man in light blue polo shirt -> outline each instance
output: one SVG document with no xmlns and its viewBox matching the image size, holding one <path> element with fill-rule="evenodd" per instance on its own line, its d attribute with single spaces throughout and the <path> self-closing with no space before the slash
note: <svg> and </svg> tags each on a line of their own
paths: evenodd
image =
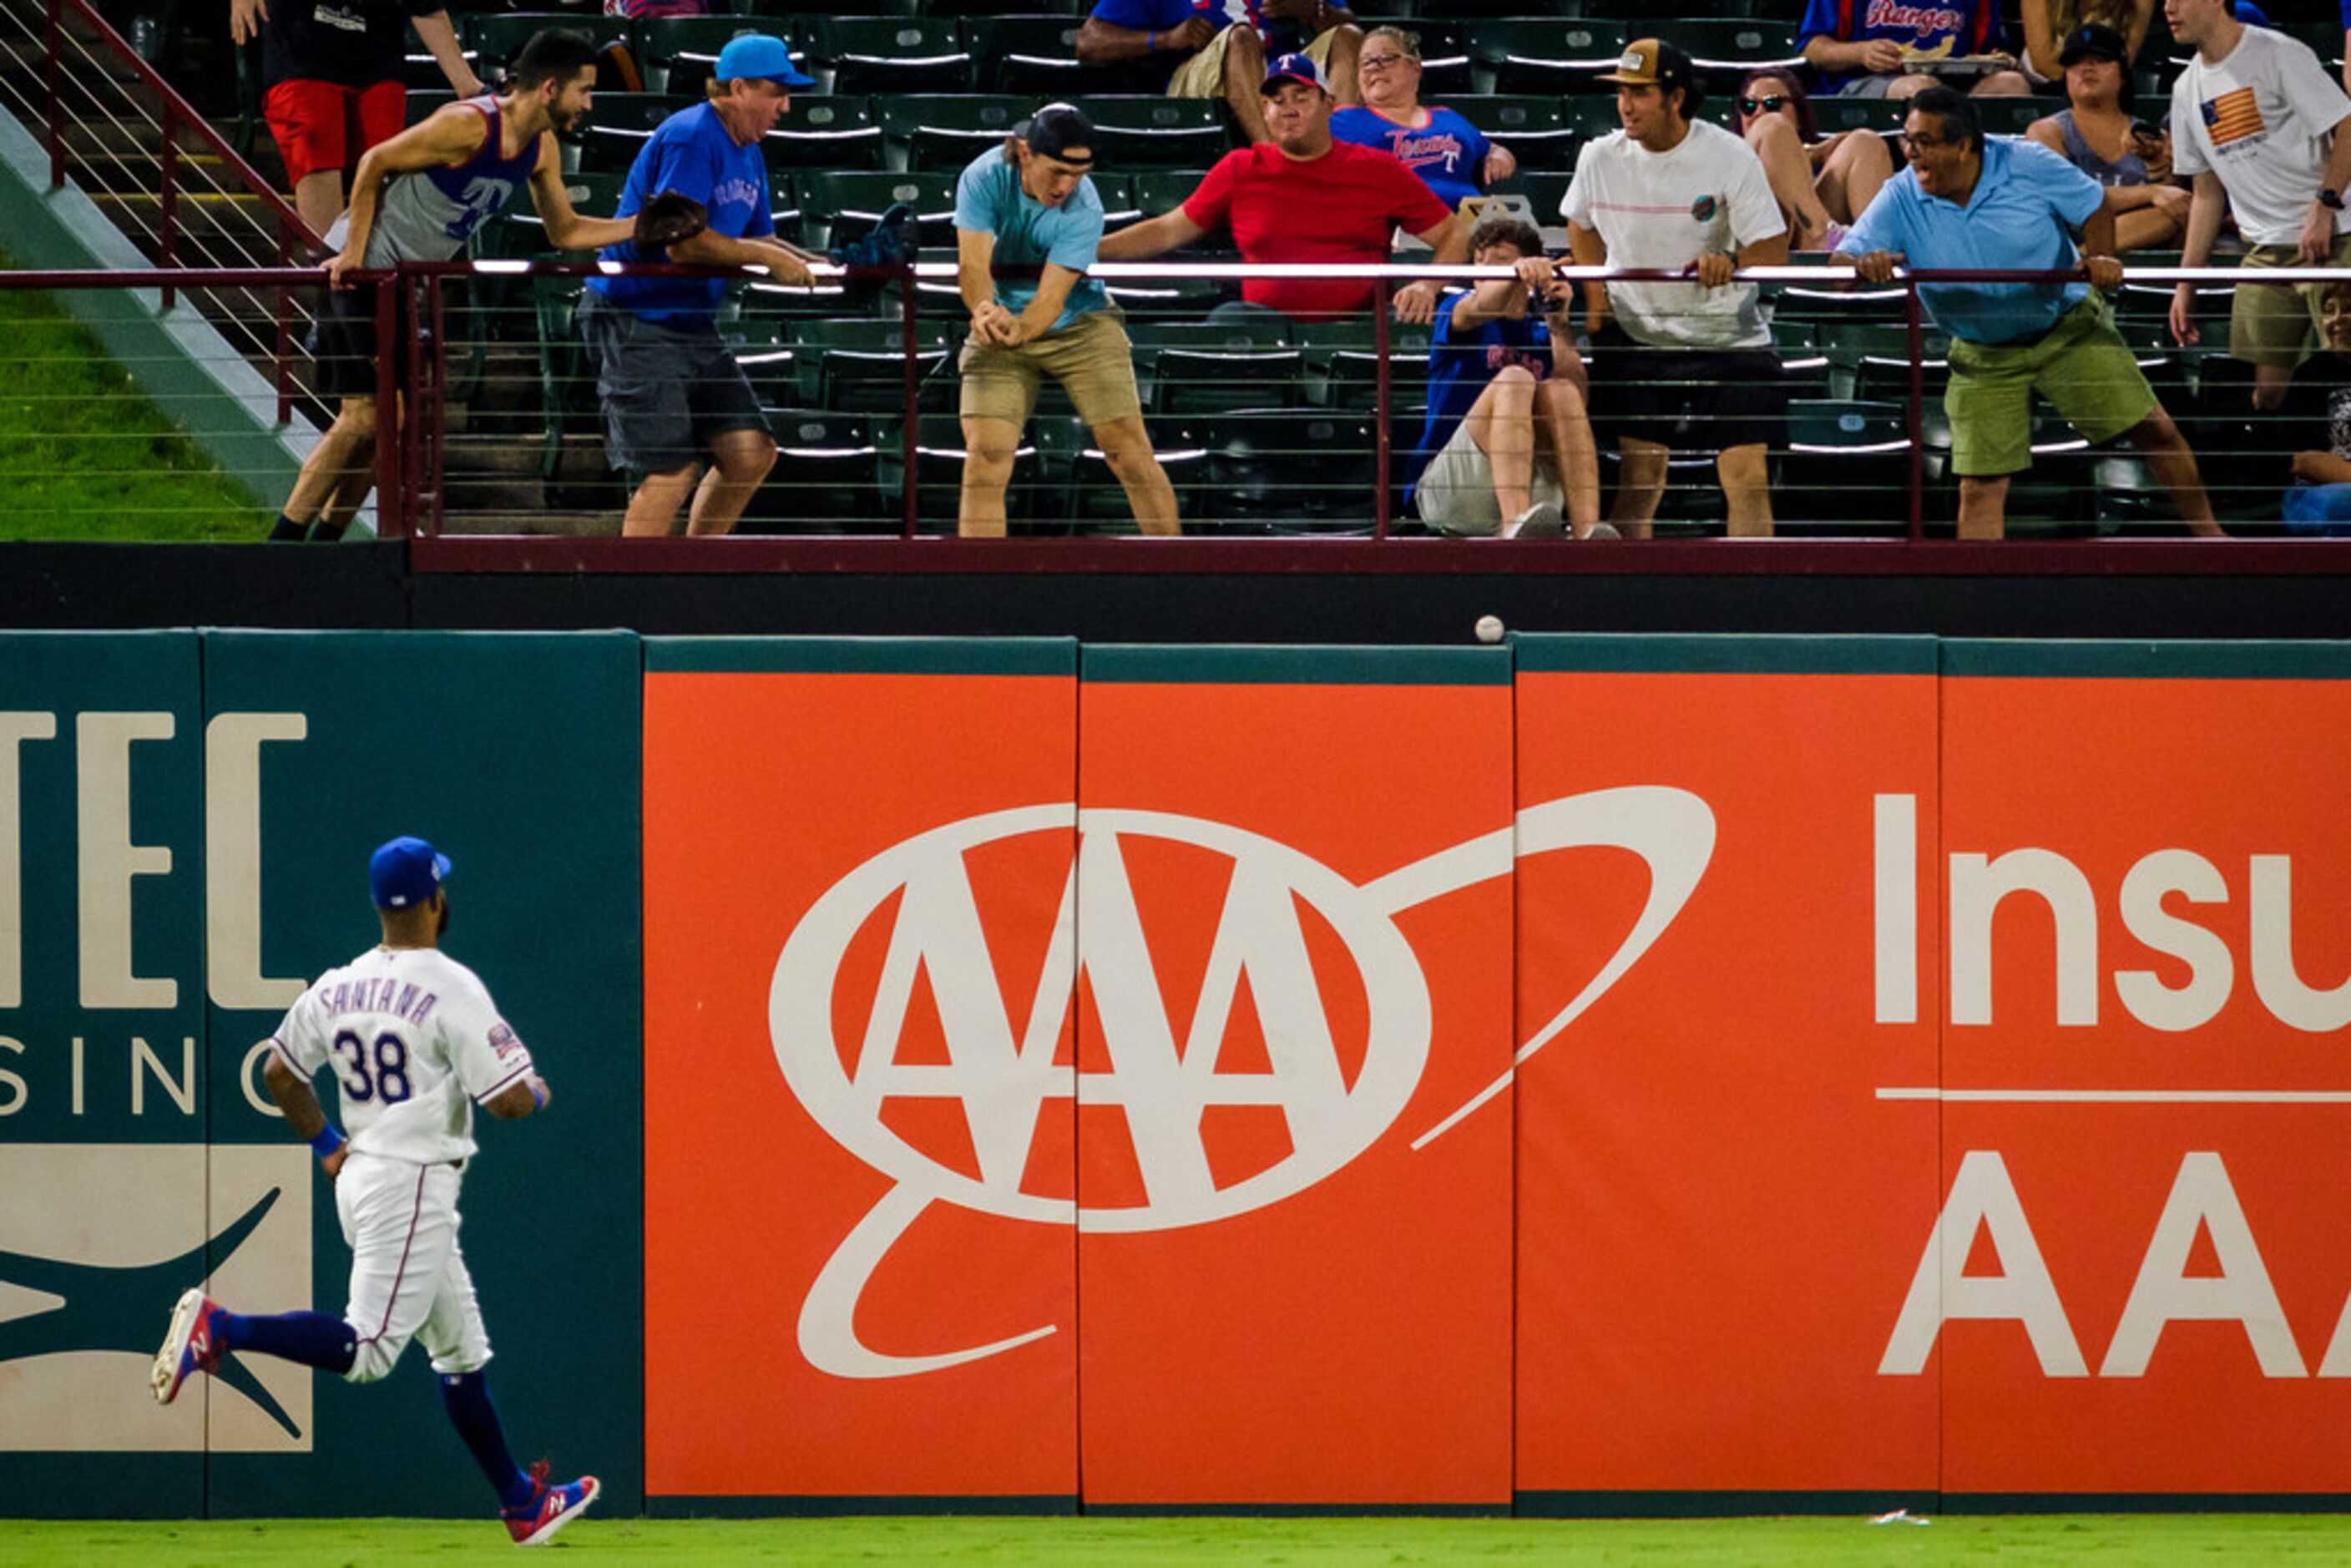
<svg viewBox="0 0 2351 1568">
<path fill-rule="evenodd" d="M 2036 391 L 2094 444 L 2128 434 L 2193 534 L 2220 535 L 2192 455 L 2112 323 L 2100 290 L 2118 285 L 2123 270 L 2114 256 L 2114 220 L 2101 187 L 2053 152 L 2029 141 L 1987 141 L 1969 98 L 1939 86 L 1913 98 L 1903 141 L 1908 168 L 1884 186 L 1836 249 L 1866 281 L 1884 284 L 1896 269 L 2083 270 L 2088 282 L 1922 284 L 1919 297 L 1932 317 L 1953 339 L 1945 402 L 1952 431 L 1954 471 L 1959 476 L 1959 537 L 2001 538 L 2010 476 L 2029 467 L 2031 397 Z"/>
<path fill-rule="evenodd" d="M 961 356 L 960 419 L 967 449 L 959 498 L 959 533 L 965 537 L 1001 537 L 1006 529 L 1006 494 L 1019 440 L 1045 377 L 1059 380 L 1125 492 L 1141 532 L 1163 536 L 1178 532 L 1176 500 L 1144 424 L 1128 337 L 1100 281 L 1091 276 L 1104 226 L 1104 210 L 1092 182 L 1093 128 L 1088 117 L 1071 104 L 1044 105 L 1001 146 L 983 152 L 961 172 L 956 199 L 959 288 L 972 322 Z"/>
</svg>

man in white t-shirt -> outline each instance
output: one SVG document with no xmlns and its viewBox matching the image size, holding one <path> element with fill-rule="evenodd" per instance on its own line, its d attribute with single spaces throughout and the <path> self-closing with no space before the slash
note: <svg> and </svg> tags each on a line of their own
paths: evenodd
<svg viewBox="0 0 2351 1568">
<path fill-rule="evenodd" d="M 549 1089 L 475 974 L 437 948 L 448 923 L 447 859 L 422 839 L 401 836 L 380 846 L 370 861 L 370 890 L 381 924 L 381 945 L 320 978 L 298 998 L 269 1041 L 264 1077 L 290 1129 L 317 1151 L 353 1254 L 348 1308 L 341 1317 L 305 1310 L 269 1315 L 232 1313 L 193 1288 L 181 1298 L 150 1378 L 159 1404 L 172 1404 L 187 1378 L 241 1351 L 272 1355 L 367 1383 L 385 1377 L 412 1337 L 422 1340 L 440 1377 L 444 1409 L 502 1500 L 502 1519 L 517 1543 L 543 1544 L 593 1501 L 601 1490 L 596 1477 L 550 1484 L 543 1462 L 526 1472 L 514 1461 L 483 1370 L 492 1353 L 457 1238 L 460 1174 L 477 1149 L 472 1135 L 475 1104 L 503 1119 L 520 1119 L 549 1104 Z M 311 1080 L 322 1066 L 333 1068 L 349 1138 L 328 1120 Z"/>
<path fill-rule="evenodd" d="M 2177 40 L 2198 51 L 2174 83 L 2169 118 L 2176 173 L 2192 176 L 2193 193 L 2181 264 L 2191 268 L 2207 265 L 2227 204 L 2249 246 L 2243 267 L 2351 266 L 2344 192 L 2351 178 L 2351 102 L 2307 46 L 2274 29 L 2249 27 L 2232 16 L 2226 0 L 2166 0 L 2166 14 Z M 2280 407 L 2296 367 L 2320 340 L 2318 287 L 2241 284 L 2235 290 L 2231 324 L 2230 355 L 2254 366 L 2253 407 L 2266 412 Z M 2195 284 L 2178 284 L 2169 319 L 2173 335 L 2185 347 L 2201 339 L 2194 321 Z"/>
<path fill-rule="evenodd" d="M 1612 520 L 1630 538 L 1646 538 L 1664 488 L 1673 433 L 1685 414 L 1691 420 L 1696 444 L 1715 453 L 1731 535 L 1765 536 L 1773 528 L 1765 458 L 1783 402 L 1781 368 L 1759 309 L 1756 285 L 1731 283 L 1736 267 L 1784 264 L 1790 248 L 1784 218 L 1756 154 L 1739 135 L 1692 117 L 1703 95 L 1687 55 L 1653 37 L 1630 44 L 1613 74 L 1623 130 L 1585 145 L 1562 204 L 1575 264 L 1692 272 L 1697 283 L 1625 282 L 1585 285 L 1594 416 L 1614 434 L 1623 459 Z"/>
</svg>

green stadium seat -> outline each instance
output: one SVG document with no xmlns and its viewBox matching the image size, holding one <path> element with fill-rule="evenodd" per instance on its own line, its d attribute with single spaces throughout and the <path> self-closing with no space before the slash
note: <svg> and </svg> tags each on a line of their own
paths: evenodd
<svg viewBox="0 0 2351 1568">
<path fill-rule="evenodd" d="M 1131 321 L 1199 321 L 1219 304 L 1240 298 L 1238 280 L 1194 277 L 1104 281 L 1108 298 L 1124 310 Z M 1168 259 L 1178 261 L 1203 260 L 1196 246 Z"/>
<path fill-rule="evenodd" d="M 1775 521 L 1798 529 L 1810 523 L 1873 524 L 1887 533 L 1907 530 L 1911 446 L 1907 408 L 1897 401 L 1797 398 L 1789 402 L 1785 450 L 1780 454 L 1774 499 Z"/>
<path fill-rule="evenodd" d="M 810 56 L 807 45 L 808 20 L 754 15 L 649 17 L 635 23 L 638 64 L 647 90 L 700 99 L 718 54 L 734 37 L 748 33 L 767 33 L 785 37 L 791 47 L 793 64 L 805 74 L 810 74 Z"/>
<path fill-rule="evenodd" d="M 670 116 L 689 106 L 693 100 L 659 93 L 595 95 L 589 113 L 569 140 L 578 145 L 577 170 L 583 172 L 626 172 L 653 132 Z"/>
<path fill-rule="evenodd" d="M 2063 97 L 1985 96 L 1970 100 L 1988 136 L 2022 136 L 2032 122 L 2069 108 L 2069 100 Z"/>
<path fill-rule="evenodd" d="M 405 125 L 412 126 L 417 124 L 443 107 L 457 101 L 455 93 L 444 87 L 437 89 L 410 88 L 405 94 Z"/>
<path fill-rule="evenodd" d="M 1446 103 L 1493 141 L 1510 148 L 1522 171 L 1572 172 L 1578 148 L 1592 132 L 1579 130 L 1569 121 L 1563 101 L 1554 95 L 1455 95 Z M 1608 131 L 1616 129 L 1613 99 L 1609 99 Z"/>
<path fill-rule="evenodd" d="M 912 16 L 936 9 L 928 0 L 712 0 L 712 13 L 751 17 L 768 24 L 781 18 L 799 24 L 809 18 L 839 16 Z M 785 37 L 793 37 L 788 26 Z"/>
<path fill-rule="evenodd" d="M 1489 92 L 1514 94 L 1557 94 L 1594 90 L 1596 76 L 1615 68 L 1627 36 L 1623 25 L 1556 16 L 1518 16 L 1479 23 L 1469 35 L 1468 49 L 1481 85 Z"/>
<path fill-rule="evenodd" d="M 454 16 L 463 47 L 479 78 L 486 83 L 499 82 L 524 45 L 537 33 L 549 28 L 559 28 L 586 37 L 601 47 L 616 43 L 627 47 L 632 44 L 632 26 L 626 18 L 601 16 L 579 11 L 471 11 Z"/>
<path fill-rule="evenodd" d="M 764 408 L 795 407 L 802 396 L 801 352 L 790 326 L 777 318 L 746 315 L 729 336 L 735 357 Z"/>
<path fill-rule="evenodd" d="M 1175 208 L 1193 193 L 1209 171 L 1204 168 L 1137 170 L 1130 178 L 1132 202 L 1144 216 L 1156 216 Z"/>
<path fill-rule="evenodd" d="M 1034 99 L 1013 95 L 943 94 L 939 95 L 887 95 L 875 99 L 876 118 L 888 144 L 891 167 L 918 171 L 959 172 L 982 152 L 998 145 L 1037 107 Z"/>
<path fill-rule="evenodd" d="M 1221 531 L 1325 534 L 1370 532 L 1374 527 L 1373 495 L 1376 474 L 1376 443 L 1370 417 L 1350 413 L 1277 409 L 1221 413 L 1171 423 L 1172 432 L 1161 438 L 1176 449 L 1200 448 L 1207 454 L 1193 513 Z"/>
<path fill-rule="evenodd" d="M 1905 101 L 1882 99 L 1844 98 L 1813 95 L 1809 99 L 1818 131 L 1824 135 L 1853 130 L 1867 130 L 1889 136 L 1900 132 L 1908 110 Z M 1902 162 L 1897 150 L 1895 162 L 1898 170 Z"/>
<path fill-rule="evenodd" d="M 1127 328 L 1129 338 L 1138 350 L 1169 348 L 1197 350 L 1222 349 L 1242 350 L 1286 347 L 1292 341 L 1293 328 L 1286 318 L 1270 315 L 1253 315 L 1244 318 L 1213 321 L 1199 320 L 1130 321 Z"/>
<path fill-rule="evenodd" d="M 1422 68 L 1418 99 L 1425 105 L 1445 101 L 1453 96 L 1474 92 L 1474 72 L 1467 41 L 1468 25 L 1456 17 L 1417 16 L 1364 17 L 1361 25 L 1367 30 L 1380 25 L 1394 25 L 1417 37 Z"/>
<path fill-rule="evenodd" d="M 1302 402 L 1305 351 L 1294 346 L 1164 346 L 1137 351 L 1137 359 L 1144 361 L 1150 391 L 1149 409 L 1157 413 L 1188 415 L 1255 408 L 1291 407 Z"/>
<path fill-rule="evenodd" d="M 784 115 L 763 140 L 762 151 L 770 165 L 798 170 L 876 170 L 885 167 L 886 142 L 871 99 L 860 95 L 795 95 Z"/>
<path fill-rule="evenodd" d="M 1295 337 L 1307 349 L 1307 400 L 1316 406 L 1368 414 L 1376 408 L 1381 358 L 1374 322 L 1367 316 L 1357 319 L 1300 324 Z M 1391 412 L 1425 405 L 1431 336 L 1428 329 L 1390 321 L 1388 360 Z"/>
<path fill-rule="evenodd" d="M 958 24 L 950 17 L 826 17 L 807 30 L 810 56 L 830 77 L 829 90 L 834 93 L 951 92 L 967 89 L 975 76 L 974 57 L 965 47 Z"/>
<path fill-rule="evenodd" d="M 1573 177 L 1573 171 L 1553 169 L 1531 170 L 1522 165 L 1511 177 L 1493 186 L 1489 194 L 1515 194 L 1524 197 L 1534 214 L 1538 226 L 1555 226 L 1563 224 L 1561 206 Z M 1507 147 L 1511 143 L 1497 136 L 1495 140 Z"/>
<path fill-rule="evenodd" d="M 987 0 L 916 0 L 922 13 L 936 16 L 956 16 L 968 23 L 997 17 L 1001 6 Z M 1092 10 L 1095 0 L 1022 0 L 1020 15 L 1050 15 L 1072 18 L 1081 22 Z M 972 40 L 972 35 L 967 26 L 967 40 Z"/>
<path fill-rule="evenodd" d="M 953 252 L 956 243 L 953 222 L 956 173 L 947 170 L 915 172 L 835 172 L 810 170 L 799 173 L 796 186 L 807 209 L 802 227 L 809 248 L 821 250 L 866 234 L 888 206 L 902 202 L 914 209 L 923 242 Z"/>
<path fill-rule="evenodd" d="M 1075 37 L 1084 20 L 1081 16 L 1026 14 L 969 18 L 965 25 L 971 52 L 977 63 L 976 74 L 965 86 L 989 92 L 1035 96 L 1040 101 L 1075 98 L 1080 92 L 1114 80 L 1108 68 L 1080 64 L 1075 54 Z"/>
<path fill-rule="evenodd" d="M 747 508 L 737 532 L 761 534 L 889 533 L 898 531 L 900 516 L 894 497 L 884 497 L 874 481 L 875 437 L 868 416 L 823 410 L 768 407 L 768 427 L 778 446 L 777 464 Z"/>
<path fill-rule="evenodd" d="M 1715 15 L 1707 16 L 1658 19 L 1647 24 L 1647 30 L 1678 47 L 1690 56 L 1705 89 L 1718 95 L 1729 94 L 1750 70 L 1770 66 L 1799 70 L 1805 63 L 1795 47 L 1793 28 L 1788 19 L 1761 20 Z"/>
<path fill-rule="evenodd" d="M 902 415 L 904 406 L 904 351 L 902 322 L 876 319 L 820 319 L 792 324 L 803 405 L 836 411 Z M 952 409 L 957 389 L 951 340 L 940 319 L 921 321 L 917 329 L 918 403 L 925 409 Z"/>
<path fill-rule="evenodd" d="M 1112 169 L 1196 168 L 1213 164 L 1235 145 L 1227 127 L 1226 111 L 1220 100 L 1143 95 L 1088 96 L 1080 104 L 1096 126 L 1096 160 Z"/>
</svg>

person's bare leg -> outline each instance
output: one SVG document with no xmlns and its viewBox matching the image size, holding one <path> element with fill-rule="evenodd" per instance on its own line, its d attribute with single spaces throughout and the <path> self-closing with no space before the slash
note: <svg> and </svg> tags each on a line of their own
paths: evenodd
<svg viewBox="0 0 2351 1568">
<path fill-rule="evenodd" d="M 1524 367 L 1510 366 L 1497 372 L 1463 418 L 1464 428 L 1488 460 L 1497 507 L 1505 528 L 1532 505 L 1531 490 L 1534 438 L 1532 414 L 1536 382 Z"/>
<path fill-rule="evenodd" d="M 1003 538 L 1007 530 L 1006 494 L 1015 464 L 1020 426 L 1007 420 L 965 414 L 961 420 L 966 453 L 959 490 L 958 533 L 963 538 Z M 1172 490 L 1168 500 L 1172 514 Z"/>
<path fill-rule="evenodd" d="M 295 209 L 304 223 L 319 235 L 323 235 L 344 208 L 343 177 L 340 170 L 319 170 L 296 182 L 293 192 Z"/>
<path fill-rule="evenodd" d="M 1868 205 L 1894 172 L 1893 160 L 1885 139 L 1878 134 L 1863 132 L 1843 137 L 1825 160 L 1814 188 L 1834 220 L 1850 225 Z"/>
<path fill-rule="evenodd" d="M 1980 78 L 1970 92 L 1970 96 L 2030 96 L 2032 90 L 2030 80 L 2020 71 L 2008 70 L 1992 73 Z M 1931 78 L 1918 78 L 1932 81 Z"/>
<path fill-rule="evenodd" d="M 1791 249 L 1818 250 L 1825 247 L 1826 227 L 1830 215 L 1816 192 L 1811 160 L 1796 131 L 1782 115 L 1759 115 L 1745 131 L 1745 139 L 1761 163 L 1773 193 L 1791 226 Z"/>
<path fill-rule="evenodd" d="M 714 461 L 696 487 L 688 517 L 687 533 L 691 536 L 718 536 L 729 533 L 777 461 L 777 446 L 766 429 L 737 428 L 717 433 L 709 444 Z"/>
<path fill-rule="evenodd" d="M 1998 540 L 2004 537 L 2005 499 L 2010 486 L 2010 476 L 1961 476 L 1959 483 L 1958 537 L 1964 540 Z"/>
<path fill-rule="evenodd" d="M 2291 386 L 2294 366 L 2262 364 L 2253 367 L 2253 382 L 2251 404 L 2257 412 L 2271 413 L 2282 407 Z"/>
<path fill-rule="evenodd" d="M 2165 487 L 2182 520 L 2193 535 L 2213 538 L 2225 537 L 2214 516 L 2194 455 L 2168 413 L 2159 406 L 2126 434 L 2143 454 L 2151 475 Z"/>
<path fill-rule="evenodd" d="M 1220 81 L 1224 95 L 1247 141 L 1254 145 L 1270 140 L 1260 100 L 1266 61 L 1261 41 L 1252 26 L 1238 24 L 1227 28 Z"/>
<path fill-rule="evenodd" d="M 1152 536 L 1174 536 L 1180 532 L 1176 501 L 1172 486 L 1153 448 L 1144 421 L 1138 414 L 1091 426 L 1092 436 L 1126 495 L 1141 532 Z M 1000 517 L 1002 487 L 997 491 Z M 1008 478 L 1010 465 L 1008 456 L 1006 465 Z"/>
<path fill-rule="evenodd" d="M 1340 107 L 1361 104 L 1357 73 L 1357 63 L 1364 36 L 1362 28 L 1350 24 L 1343 24 L 1330 30 L 1332 40 L 1324 66 L 1326 81 Z"/>
<path fill-rule="evenodd" d="M 1538 383 L 1536 394 L 1537 431 L 1559 471 L 1566 499 L 1565 511 L 1575 538 L 1587 538 L 1600 518 L 1600 488 L 1596 448 L 1582 387 L 1567 378 L 1556 375 Z"/>
<path fill-rule="evenodd" d="M 1616 495 L 1611 519 L 1626 539 L 1648 539 L 1652 534 L 1652 521 L 1662 498 L 1668 474 L 1669 450 L 1663 445 L 1630 438 L 1619 438 L 1621 460 Z"/>
<path fill-rule="evenodd" d="M 305 459 L 283 508 L 284 516 L 293 523 L 307 524 L 327 511 L 356 474 L 362 497 L 372 477 L 368 466 L 372 449 L 375 424 L 372 398 L 342 399 L 336 416 Z"/>
<path fill-rule="evenodd" d="M 678 514 L 692 491 L 699 465 L 690 462 L 681 467 L 647 476 L 632 497 L 623 518 L 622 536 L 629 538 L 667 538 L 673 534 Z"/>
<path fill-rule="evenodd" d="M 1717 458 L 1718 474 L 1726 499 L 1727 532 L 1733 538 L 1769 538 L 1774 529 L 1769 486 L 1766 444 L 1756 443 L 1725 449 Z"/>
</svg>

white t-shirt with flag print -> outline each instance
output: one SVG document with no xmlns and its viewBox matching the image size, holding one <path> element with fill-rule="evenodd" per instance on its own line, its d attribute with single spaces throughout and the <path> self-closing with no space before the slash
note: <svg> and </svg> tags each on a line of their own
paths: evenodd
<svg viewBox="0 0 2351 1568">
<path fill-rule="evenodd" d="M 494 1097 L 533 1072 L 530 1052 L 500 1017 L 486 988 L 472 970 L 435 948 L 378 948 L 321 977 L 290 1009 L 269 1044 L 292 1070 L 307 1080 L 326 1065 L 335 1071 L 342 1126 L 356 1152 L 423 1164 L 455 1162 L 474 1155 L 473 1105 Z"/>
<path fill-rule="evenodd" d="M 2172 89 L 2170 125 L 2175 172 L 2184 176 L 2216 172 L 2225 188 L 2241 233 L 2252 243 L 2267 246 L 2295 246 L 2323 181 L 2334 129 L 2351 110 L 2351 101 L 2306 45 L 2269 28 L 2249 26 L 2238 46 L 2219 64 L 2208 63 L 2199 52 L 2182 71 Z M 2338 236 L 2351 226 L 2351 214 L 2336 213 L 2334 225 Z"/>
</svg>

